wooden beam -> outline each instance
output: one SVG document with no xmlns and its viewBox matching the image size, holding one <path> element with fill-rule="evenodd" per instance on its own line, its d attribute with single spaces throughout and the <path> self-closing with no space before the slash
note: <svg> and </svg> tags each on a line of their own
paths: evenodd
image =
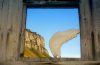
<svg viewBox="0 0 100 65">
<path fill-rule="evenodd" d="M 31 62 L 17 61 L 14 62 L 10 61 L 6 61 L 8 62 L 4 62 L 0 63 L 0 65 L 100 65 L 100 61 L 73 61 L 59 62 Z"/>
<path fill-rule="evenodd" d="M 94 34 L 94 38 L 95 42 L 94 40 L 95 45 L 94 43 L 95 48 L 94 46 L 95 50 L 95 54 L 94 52 L 95 56 L 95 60 L 99 60 L 100 62 L 100 0 L 93 0 L 93 8 L 92 8 L 93 20 L 92 18 L 94 27 L 93 30 Z"/>
<path fill-rule="evenodd" d="M 78 8 L 79 4 L 79 1 L 37 1 L 31 0 L 28 0 L 24 1 L 24 3 L 27 7 L 38 8 Z"/>
<path fill-rule="evenodd" d="M 7 40 L 7 35 L 8 37 L 7 33 L 7 29 L 6 25 L 7 27 L 8 15 L 8 11 L 7 13 L 9 5 L 7 0 L 0 0 L 0 5 L 1 3 L 0 8 L 0 62 L 7 60 L 6 59 L 6 48 L 7 44 L 6 46 Z"/>
<path fill-rule="evenodd" d="M 19 60 L 23 61 L 34 62 L 58 62 L 61 61 L 59 62 L 68 61 L 81 61 L 81 58 L 20 58 Z"/>
<path fill-rule="evenodd" d="M 17 59 L 19 55 L 19 50 L 20 46 L 21 42 L 20 44 L 21 38 L 21 30 L 22 26 L 21 28 L 22 24 L 21 26 L 22 22 L 22 11 L 23 5 L 22 4 L 22 0 L 0 0 L 0 62 L 7 60 L 13 60 Z"/>
<path fill-rule="evenodd" d="M 94 47 L 93 44 L 94 44 L 93 40 L 94 42 L 93 38 L 93 34 L 94 34 L 92 30 L 93 25 L 92 27 L 91 13 L 90 5 L 89 2 L 90 4 L 89 0 L 81 0 L 80 7 L 80 30 L 81 34 L 80 32 L 81 36 L 80 34 L 81 42 L 81 52 L 82 60 L 94 60 L 94 55 L 93 54 L 94 50 L 93 52 Z"/>
</svg>

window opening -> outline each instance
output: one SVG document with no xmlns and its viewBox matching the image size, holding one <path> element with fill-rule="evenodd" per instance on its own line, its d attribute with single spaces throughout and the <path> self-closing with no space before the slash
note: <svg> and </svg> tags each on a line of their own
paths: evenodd
<svg viewBox="0 0 100 65">
<path fill-rule="evenodd" d="M 79 58 L 81 57 L 80 48 L 80 35 L 78 31 L 76 31 L 80 29 L 79 26 L 79 17 L 78 10 L 77 8 L 73 9 L 37 9 L 27 8 L 27 18 L 26 23 L 25 40 L 25 46 L 24 57 L 31 57 L 35 58 L 40 57 L 59 57 L 59 53 L 62 59 L 63 58 Z M 53 43 L 51 43 L 55 45 L 52 45 L 51 48 L 52 47 L 51 49 L 55 50 L 56 48 L 56 51 L 54 51 L 50 50 L 50 45 L 50 43 L 49 45 L 50 40 L 54 34 L 56 34 L 59 32 L 65 32 L 66 31 L 67 31 L 64 35 L 64 33 L 63 34 L 61 33 L 60 35 L 58 34 L 58 37 L 56 36 Z M 69 37 L 73 37 L 71 38 L 69 39 L 72 39 L 66 42 L 66 44 L 64 40 L 63 42 L 65 43 L 62 46 L 59 44 L 55 44 L 55 41 L 56 38 L 59 38 L 57 39 L 58 43 L 60 42 L 61 38 L 63 38 L 67 39 Z M 58 49 L 55 47 L 60 45 L 61 47 L 62 48 Z M 67 32 L 69 31 L 67 30 L 73 30 L 69 32 L 71 33 L 69 33 Z M 74 34 L 72 36 L 71 32 L 72 33 Z M 74 31 L 75 33 L 75 34 L 73 33 Z M 73 38 L 74 37 L 75 35 L 75 38 Z M 60 54 L 59 52 L 60 50 Z"/>
</svg>

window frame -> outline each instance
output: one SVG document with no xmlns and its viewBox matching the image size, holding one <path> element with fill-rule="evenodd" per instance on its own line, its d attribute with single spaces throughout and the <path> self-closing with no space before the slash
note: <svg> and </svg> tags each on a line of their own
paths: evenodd
<svg viewBox="0 0 100 65">
<path fill-rule="evenodd" d="M 23 24 L 24 22 L 22 30 L 23 29 L 24 30 L 23 35 L 24 33 L 23 40 L 21 43 L 21 46 L 19 59 L 24 61 L 37 62 L 41 62 L 39 61 L 44 62 L 46 62 L 55 61 L 53 62 L 58 61 L 80 61 L 85 60 L 88 58 L 84 59 L 85 54 L 84 53 L 83 47 L 84 48 L 83 46 L 82 48 L 83 43 L 82 40 L 84 39 L 81 38 L 82 32 L 81 33 L 82 29 L 82 21 L 81 16 L 82 16 L 84 12 L 81 13 L 80 10 L 83 10 L 80 8 L 81 4 L 80 6 L 80 1 L 79 0 L 73 1 L 69 1 L 63 2 L 65 1 L 58 1 L 60 2 L 56 1 L 44 1 L 36 2 L 33 0 L 24 0 L 23 3 L 23 17 L 22 15 L 23 19 Z M 26 19 L 27 13 L 26 15 L 27 11 L 27 8 L 44 8 L 42 9 L 52 8 L 50 9 L 57 8 L 55 9 L 59 8 L 63 8 L 67 9 L 68 8 L 78 8 L 79 12 L 79 17 L 80 31 L 80 43 L 81 47 L 80 45 L 81 49 L 81 58 L 63 58 L 59 59 L 58 57 L 58 59 L 54 58 L 28 58 L 22 57 L 24 54 L 24 46 L 25 36 L 24 38 L 25 34 L 25 32 L 26 26 L 25 28 L 26 24 Z"/>
</svg>

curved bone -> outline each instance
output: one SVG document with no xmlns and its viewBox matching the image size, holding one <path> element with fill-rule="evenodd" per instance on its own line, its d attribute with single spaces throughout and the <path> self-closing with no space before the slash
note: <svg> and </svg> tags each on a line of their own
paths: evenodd
<svg viewBox="0 0 100 65">
<path fill-rule="evenodd" d="M 53 35 L 49 42 L 49 46 L 52 53 L 54 57 L 61 57 L 61 46 L 66 42 L 67 42 L 72 39 L 76 37 L 77 35 L 77 33 L 78 35 L 80 31 L 76 29 L 70 29 L 70 30 L 62 32 L 58 32 Z"/>
</svg>

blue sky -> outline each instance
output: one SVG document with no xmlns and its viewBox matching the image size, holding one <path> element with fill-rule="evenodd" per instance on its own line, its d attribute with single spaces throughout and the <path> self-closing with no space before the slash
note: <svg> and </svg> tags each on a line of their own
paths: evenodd
<svg viewBox="0 0 100 65">
<path fill-rule="evenodd" d="M 27 17 L 26 24 L 26 28 L 29 29 L 33 32 L 37 32 L 39 34 L 44 37 L 45 41 L 45 46 L 48 51 L 50 55 L 51 56 L 52 56 L 49 46 L 49 41 L 53 34 L 57 32 L 64 31 L 71 29 L 79 29 L 79 18 L 78 9 L 27 9 Z M 80 51 L 80 33 L 77 37 L 64 44 L 61 49 L 61 56 L 67 58 L 80 58 L 80 54 L 81 56 Z"/>
</svg>

